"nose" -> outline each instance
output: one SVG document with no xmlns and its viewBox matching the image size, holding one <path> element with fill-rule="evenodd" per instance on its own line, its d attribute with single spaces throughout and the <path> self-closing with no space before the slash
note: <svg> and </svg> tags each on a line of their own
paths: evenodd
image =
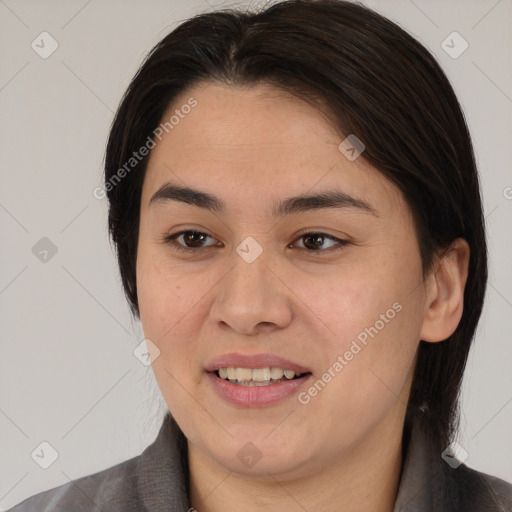
<svg viewBox="0 0 512 512">
<path fill-rule="evenodd" d="M 275 269 L 276 265 L 268 266 L 268 259 L 264 251 L 252 264 L 245 261 L 234 251 L 232 268 L 220 282 L 210 312 L 211 319 L 224 329 L 231 329 L 239 334 L 254 335 L 260 333 L 267 333 L 284 328 L 290 323 L 293 317 L 292 299 L 293 295 Z"/>
</svg>

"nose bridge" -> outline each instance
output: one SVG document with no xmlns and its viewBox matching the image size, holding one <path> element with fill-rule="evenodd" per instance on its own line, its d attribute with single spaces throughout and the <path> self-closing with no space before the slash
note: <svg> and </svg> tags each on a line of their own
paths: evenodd
<svg viewBox="0 0 512 512">
<path fill-rule="evenodd" d="M 270 252 L 266 250 L 253 239 L 247 238 L 237 247 L 232 256 L 232 267 L 221 283 L 212 308 L 212 315 L 215 320 L 229 325 L 234 329 L 241 332 L 250 333 L 261 323 L 283 327 L 288 323 L 291 317 L 290 306 L 285 292 L 286 288 L 282 286 L 267 266 L 270 256 Z"/>
<path fill-rule="evenodd" d="M 233 266 L 231 271 L 227 277 L 224 288 L 224 299 L 228 299 L 238 302 L 240 308 L 246 307 L 250 303 L 252 306 L 251 310 L 255 311 L 263 305 L 266 301 L 266 295 L 272 290 L 272 285 L 269 281 L 269 271 L 267 264 L 269 254 L 268 251 L 258 250 L 250 243 L 244 242 L 237 247 L 236 251 L 233 255 Z"/>
</svg>

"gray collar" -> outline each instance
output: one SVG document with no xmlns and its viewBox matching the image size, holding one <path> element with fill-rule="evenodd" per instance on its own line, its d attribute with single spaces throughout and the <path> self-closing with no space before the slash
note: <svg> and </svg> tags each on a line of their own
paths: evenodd
<svg viewBox="0 0 512 512">
<path fill-rule="evenodd" d="M 140 458 L 138 469 L 138 483 L 139 491 L 142 501 L 149 512 L 187 512 L 189 508 L 188 488 L 187 440 L 168 411 L 165 417 L 157 437 L 153 443 L 145 449 Z"/>
<path fill-rule="evenodd" d="M 436 462 L 433 458 L 433 450 L 430 448 L 426 438 L 421 429 L 418 425 L 414 425 L 412 431 L 407 450 L 398 492 L 395 503 L 394 512 L 427 512 L 434 510 L 432 501 L 434 494 L 432 489 L 440 484 L 437 477 L 440 473 L 435 470 Z M 442 460 L 440 454 L 438 459 Z"/>
</svg>

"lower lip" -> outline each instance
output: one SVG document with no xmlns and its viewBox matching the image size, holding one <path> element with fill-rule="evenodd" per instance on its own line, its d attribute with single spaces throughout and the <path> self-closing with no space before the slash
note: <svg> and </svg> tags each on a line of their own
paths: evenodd
<svg viewBox="0 0 512 512">
<path fill-rule="evenodd" d="M 207 372 L 207 375 L 215 390 L 223 399 L 233 404 L 244 407 L 263 407 L 277 402 L 297 393 L 299 388 L 311 377 L 311 373 L 300 378 L 287 381 L 282 381 L 275 384 L 260 386 L 243 386 L 232 383 L 219 377 L 214 373 Z"/>
</svg>

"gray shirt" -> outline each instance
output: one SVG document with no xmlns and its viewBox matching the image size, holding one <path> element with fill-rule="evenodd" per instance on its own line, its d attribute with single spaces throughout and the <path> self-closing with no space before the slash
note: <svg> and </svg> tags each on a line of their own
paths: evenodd
<svg viewBox="0 0 512 512">
<path fill-rule="evenodd" d="M 186 439 L 171 415 L 167 413 L 155 441 L 144 450 L 142 454 L 99 472 L 75 480 L 55 488 L 42 492 L 23 501 L 7 512 L 187 512 L 190 508 L 188 497 L 188 472 Z M 414 428 L 407 449 L 399 489 L 393 512 L 512 512 L 512 485 L 502 480 L 469 468 L 463 464 L 453 470 L 442 458 L 440 454 L 434 453 L 418 428 Z"/>
</svg>

